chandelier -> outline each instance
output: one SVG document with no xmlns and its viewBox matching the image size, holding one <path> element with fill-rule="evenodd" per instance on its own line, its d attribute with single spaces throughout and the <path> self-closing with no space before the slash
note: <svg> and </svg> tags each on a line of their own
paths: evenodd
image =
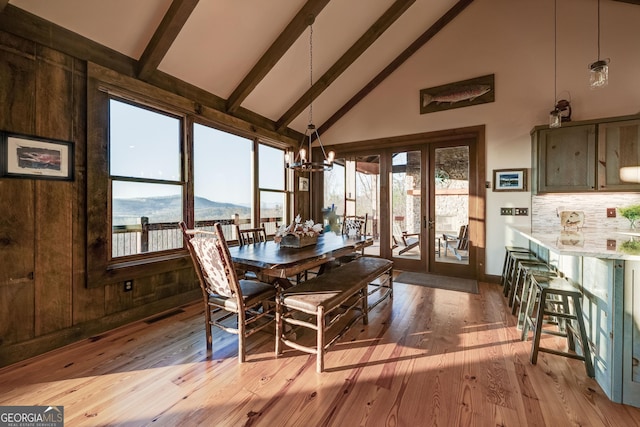
<svg viewBox="0 0 640 427">
<path fill-rule="evenodd" d="M 289 160 L 290 153 L 285 154 L 286 166 L 287 168 L 303 172 L 311 172 L 330 171 L 333 167 L 333 163 L 335 154 L 332 150 L 326 153 L 315 125 L 313 123 L 313 95 L 310 90 L 309 117 L 309 121 L 306 129 L 299 146 L 295 159 L 291 163 Z M 313 29 L 314 15 L 309 15 L 309 38 L 310 78 L 310 87 L 313 87 Z M 323 156 L 323 161 L 312 161 L 311 156 L 311 151 L 312 143 L 315 138 L 318 142 Z"/>
</svg>

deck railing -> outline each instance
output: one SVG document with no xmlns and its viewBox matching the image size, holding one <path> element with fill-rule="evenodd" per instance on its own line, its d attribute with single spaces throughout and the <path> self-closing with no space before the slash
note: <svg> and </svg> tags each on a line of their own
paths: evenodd
<svg viewBox="0 0 640 427">
<path fill-rule="evenodd" d="M 112 226 L 112 258 L 151 252 L 182 248 L 183 244 L 182 233 L 177 222 L 150 223 L 147 217 L 140 217 L 140 224 Z M 212 231 L 215 223 L 221 224 L 225 238 L 233 244 L 237 239 L 235 225 L 251 224 L 249 219 L 241 219 L 237 217 L 230 219 L 217 219 L 196 221 L 195 228 Z M 270 224 L 281 223 L 283 218 L 262 218 L 260 223 L 265 223 L 266 228 Z"/>
</svg>

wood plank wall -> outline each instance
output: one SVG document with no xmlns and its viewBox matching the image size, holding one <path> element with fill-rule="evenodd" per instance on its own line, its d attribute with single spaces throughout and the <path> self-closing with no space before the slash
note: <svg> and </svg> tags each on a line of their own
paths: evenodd
<svg viewBox="0 0 640 427">
<path fill-rule="evenodd" d="M 75 179 L 71 182 L 7 178 L 0 178 L 0 366 L 6 365 L 176 306 L 199 297 L 200 292 L 191 268 L 156 274 L 148 273 L 135 278 L 134 291 L 124 293 L 121 281 L 96 287 L 86 286 L 87 167 L 87 66 L 85 62 L 46 47 L 0 31 L 0 130 L 63 140 L 72 141 L 75 152 Z"/>
</svg>

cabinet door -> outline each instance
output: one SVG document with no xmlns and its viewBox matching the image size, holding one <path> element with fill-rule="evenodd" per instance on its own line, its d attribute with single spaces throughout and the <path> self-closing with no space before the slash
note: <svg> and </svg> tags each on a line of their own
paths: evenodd
<svg viewBox="0 0 640 427">
<path fill-rule="evenodd" d="M 596 150 L 595 131 L 595 125 L 584 125 L 553 129 L 540 130 L 538 137 L 538 192 L 556 192 L 595 191 Z"/>
<path fill-rule="evenodd" d="M 624 303 L 624 318 L 623 322 L 624 338 L 623 359 L 622 402 L 629 405 L 640 406 L 640 261 L 626 261 L 625 266 Z"/>
<path fill-rule="evenodd" d="M 619 190 L 640 190 L 640 120 L 625 121 L 600 124 L 598 135 L 598 185 L 600 190 L 614 191 Z"/>
</svg>

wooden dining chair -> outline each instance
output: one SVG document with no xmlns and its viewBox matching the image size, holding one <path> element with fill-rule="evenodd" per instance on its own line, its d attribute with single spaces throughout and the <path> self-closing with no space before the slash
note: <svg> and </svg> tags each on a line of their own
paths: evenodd
<svg viewBox="0 0 640 427">
<path fill-rule="evenodd" d="M 266 231 L 264 227 L 252 228 L 241 229 L 239 225 L 235 225 L 236 230 L 236 234 L 238 241 L 239 245 L 244 245 L 267 241 L 267 236 Z"/>
<path fill-rule="evenodd" d="M 207 350 L 212 351 L 212 335 L 211 326 L 216 326 L 227 332 L 238 335 L 238 362 L 245 362 L 246 338 L 271 324 L 275 321 L 275 299 L 280 292 L 274 285 L 256 280 L 238 279 L 220 223 L 215 223 L 213 232 L 200 230 L 188 229 L 182 220 L 180 224 L 186 244 L 192 259 L 202 292 L 205 311 L 206 340 Z"/>
<path fill-rule="evenodd" d="M 352 215 L 344 215 L 341 229 L 342 235 L 350 237 L 366 237 L 367 233 L 367 227 L 368 213 L 362 216 Z M 337 259 L 337 263 L 340 265 L 351 261 L 364 254 L 365 245 L 364 244 L 360 250 L 351 254 L 343 255 Z"/>
</svg>

